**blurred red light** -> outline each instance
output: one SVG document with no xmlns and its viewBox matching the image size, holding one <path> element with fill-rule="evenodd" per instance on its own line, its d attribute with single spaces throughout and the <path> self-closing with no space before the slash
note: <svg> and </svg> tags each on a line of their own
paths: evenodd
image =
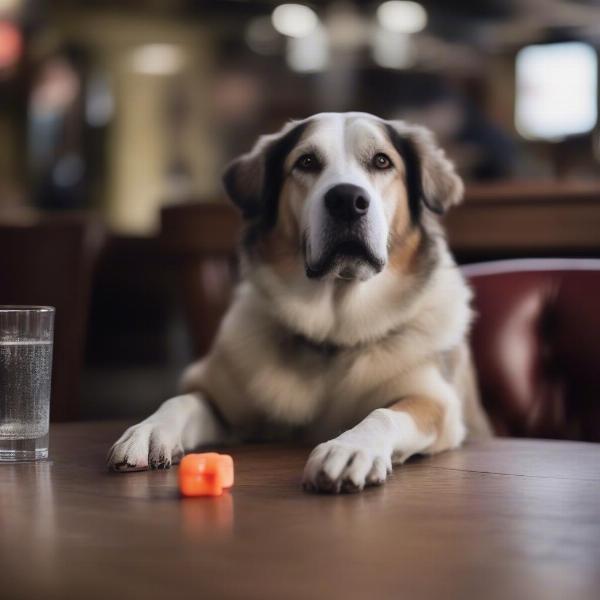
<svg viewBox="0 0 600 600">
<path fill-rule="evenodd" d="M 10 22 L 0 21 L 0 71 L 15 66 L 21 56 L 22 50 L 22 37 L 18 28 Z"/>
</svg>

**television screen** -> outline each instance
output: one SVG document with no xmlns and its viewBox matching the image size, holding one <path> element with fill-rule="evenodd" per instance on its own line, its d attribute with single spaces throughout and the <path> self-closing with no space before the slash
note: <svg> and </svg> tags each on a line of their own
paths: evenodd
<svg viewBox="0 0 600 600">
<path fill-rule="evenodd" d="M 558 140 L 571 135 L 589 133 L 596 126 L 598 101 L 597 77 L 598 71 L 596 50 L 588 44 L 580 42 L 569 42 L 527 46 L 518 53 L 516 61 L 516 93 L 515 124 L 519 133 L 527 139 L 550 140 Z"/>
</svg>

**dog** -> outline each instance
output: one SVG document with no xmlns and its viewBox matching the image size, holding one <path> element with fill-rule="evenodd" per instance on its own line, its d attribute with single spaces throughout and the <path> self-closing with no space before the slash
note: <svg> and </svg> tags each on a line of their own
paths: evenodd
<svg viewBox="0 0 600 600">
<path fill-rule="evenodd" d="M 480 404 L 468 343 L 471 292 L 449 251 L 439 217 L 463 198 L 463 185 L 452 164 L 427 129 L 400 121 L 387 121 L 366 113 L 323 113 L 286 125 L 278 134 L 261 136 L 251 152 L 232 162 L 224 174 L 225 191 L 242 212 L 244 228 L 240 254 L 241 282 L 208 355 L 187 369 L 182 380 L 182 394 L 165 402 L 147 419 L 127 430 L 110 449 L 107 465 L 118 472 L 170 467 L 192 448 L 235 440 L 299 440 L 316 444 L 302 473 L 304 489 L 330 493 L 353 492 L 384 483 L 395 465 L 416 454 L 431 454 L 458 447 L 466 437 L 489 437 L 490 427 Z"/>
</svg>

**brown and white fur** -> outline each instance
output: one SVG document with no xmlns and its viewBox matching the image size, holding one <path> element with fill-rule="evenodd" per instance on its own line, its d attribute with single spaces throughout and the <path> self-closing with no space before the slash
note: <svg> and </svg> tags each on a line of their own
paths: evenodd
<svg viewBox="0 0 600 600">
<path fill-rule="evenodd" d="M 466 338 L 471 318 L 470 291 L 449 253 L 438 216 L 462 199 L 463 186 L 453 167 L 427 130 L 399 121 L 389 122 L 364 113 L 324 113 L 286 126 L 280 133 L 261 137 L 254 149 L 231 164 L 225 175 L 225 188 L 244 214 L 246 229 L 241 251 L 243 278 L 208 356 L 191 366 L 182 377 L 185 394 L 168 400 L 150 417 L 127 430 L 111 449 L 107 463 L 115 470 L 165 469 L 194 447 L 236 439 L 294 439 L 318 443 L 305 464 L 303 482 L 306 489 L 333 492 L 356 491 L 385 481 L 393 466 L 418 453 L 431 454 L 459 446 L 467 435 L 489 435 L 489 426 L 478 400 Z"/>
</svg>

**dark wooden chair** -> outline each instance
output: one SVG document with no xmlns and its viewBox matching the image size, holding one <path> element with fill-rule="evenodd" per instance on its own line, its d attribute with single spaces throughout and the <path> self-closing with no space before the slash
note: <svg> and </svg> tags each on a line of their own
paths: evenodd
<svg viewBox="0 0 600 600">
<path fill-rule="evenodd" d="M 55 421 L 73 420 L 78 417 L 80 397 L 80 376 L 83 361 L 91 282 L 93 271 L 104 237 L 103 227 L 96 219 L 77 214 L 63 216 L 37 217 L 18 222 L 0 223 L 0 304 L 50 305 L 56 307 L 51 413 L 51 419 Z"/>
<path fill-rule="evenodd" d="M 169 268 L 173 273 L 178 295 L 181 300 L 191 335 L 194 350 L 198 356 L 204 355 L 208 350 L 224 313 L 228 306 L 237 276 L 235 249 L 237 245 L 241 223 L 237 210 L 227 203 L 208 203 L 190 202 L 167 207 L 162 210 L 161 243 Z"/>
</svg>

